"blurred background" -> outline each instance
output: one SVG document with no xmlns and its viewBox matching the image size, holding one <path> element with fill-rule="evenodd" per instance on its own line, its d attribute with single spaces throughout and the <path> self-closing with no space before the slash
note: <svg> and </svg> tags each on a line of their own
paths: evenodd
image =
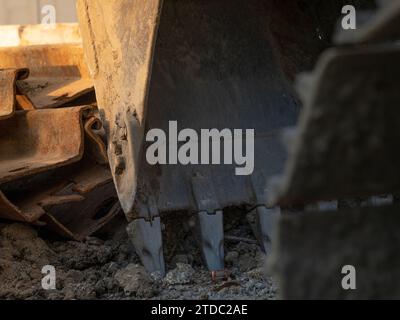
<svg viewBox="0 0 400 320">
<path fill-rule="evenodd" d="M 57 13 L 56 23 L 77 22 L 77 18 L 75 10 L 75 0 L 0 0 L 0 25 L 25 24 L 33 24 L 40 23 L 43 16 L 41 13 L 41 8 L 46 5 L 53 5 L 56 9 L 56 15 Z"/>
</svg>

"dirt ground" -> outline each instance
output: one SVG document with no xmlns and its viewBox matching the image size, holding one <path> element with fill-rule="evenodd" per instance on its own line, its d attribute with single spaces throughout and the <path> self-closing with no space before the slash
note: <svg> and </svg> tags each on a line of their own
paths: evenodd
<svg viewBox="0 0 400 320">
<path fill-rule="evenodd" d="M 164 226 L 163 235 L 167 274 L 163 279 L 156 274 L 150 275 L 145 272 L 125 232 L 126 223 L 124 217 L 118 217 L 105 228 L 84 242 L 67 241 L 56 237 L 44 230 L 21 224 L 0 222 L 0 299 L 211 299 L 275 299 L 278 290 L 270 277 L 265 275 L 265 258 L 255 240 L 245 215 L 235 213 L 225 216 L 225 254 L 226 266 L 230 273 L 229 279 L 212 283 L 210 274 L 202 265 L 200 255 L 191 227 L 193 220 L 184 215 L 169 216 Z M 44 290 L 41 286 L 42 277 L 46 276 L 40 272 L 44 265 L 53 265 L 56 270 L 56 290 Z"/>
</svg>

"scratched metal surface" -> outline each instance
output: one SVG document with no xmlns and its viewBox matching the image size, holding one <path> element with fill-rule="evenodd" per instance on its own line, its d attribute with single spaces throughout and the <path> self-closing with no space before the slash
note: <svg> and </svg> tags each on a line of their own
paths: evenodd
<svg viewBox="0 0 400 320">
<path fill-rule="evenodd" d="M 235 176 L 235 165 L 148 165 L 143 155 L 140 168 L 136 212 L 143 216 L 177 210 L 206 210 L 212 212 L 231 205 L 248 204 L 252 205 L 266 203 L 266 179 L 273 174 L 282 170 L 285 159 L 285 152 L 280 143 L 279 129 L 295 123 L 299 107 L 293 95 L 290 85 L 285 79 L 268 36 L 268 21 L 263 1 L 221 1 L 207 4 L 197 1 L 174 2 L 166 1 L 163 8 L 155 52 L 146 123 L 146 129 L 160 128 L 167 132 L 169 121 L 177 120 L 179 129 L 192 128 L 199 133 L 201 129 L 255 129 L 255 169 L 251 176 Z M 212 205 L 205 206 L 195 199 L 208 200 Z M 201 188 L 193 187 L 200 178 Z"/>
</svg>

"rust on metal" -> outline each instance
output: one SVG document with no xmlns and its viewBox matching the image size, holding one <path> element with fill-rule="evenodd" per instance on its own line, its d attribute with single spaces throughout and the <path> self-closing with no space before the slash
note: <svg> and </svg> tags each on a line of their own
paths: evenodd
<svg viewBox="0 0 400 320">
<path fill-rule="evenodd" d="M 20 209 L 18 208 L 9 201 L 1 191 L 0 192 L 0 217 L 7 219 L 19 221 L 26 221 L 24 216 Z"/>
<path fill-rule="evenodd" d="M 36 109 L 32 101 L 25 95 L 20 93 L 20 89 L 19 91 L 17 87 L 17 93 L 15 97 L 16 103 L 16 109 L 23 110 L 32 110 Z"/>
<path fill-rule="evenodd" d="M 17 80 L 22 80 L 27 78 L 29 74 L 29 70 L 25 68 L 18 69 L 14 68 L 0 70 L 0 120 L 12 117 L 15 111 L 16 107 L 16 84 Z"/>
<path fill-rule="evenodd" d="M 108 163 L 105 141 L 105 132 L 94 105 L 86 105 L 86 101 L 95 104 L 93 82 L 90 78 L 83 57 L 83 51 L 77 23 L 72 25 L 58 25 L 42 38 L 45 29 L 41 26 L 18 26 L 18 34 L 7 44 L 0 38 L 0 132 L 0 218 L 8 220 L 24 222 L 49 228 L 63 236 L 80 241 L 98 229 L 120 212 L 120 207 Z M 0 27 L 0 33 L 10 31 L 14 27 Z"/>
<path fill-rule="evenodd" d="M 44 132 L 53 126 L 60 127 L 61 132 L 48 132 L 46 141 L 42 135 L 32 135 L 25 143 L 32 146 L 39 146 L 42 139 L 51 150 L 55 144 L 60 144 L 61 149 L 67 150 L 73 145 L 72 151 L 81 157 L 60 166 L 46 167 L 41 171 L 19 173 L 10 178 L 5 179 L 4 175 L 0 176 L 0 217 L 9 220 L 21 221 L 40 225 L 44 225 L 63 236 L 80 241 L 108 222 L 121 211 L 110 171 L 108 166 L 105 162 L 104 155 L 105 145 L 101 138 L 95 137 L 97 132 L 101 129 L 101 122 L 93 116 L 93 111 L 91 107 L 76 107 L 72 108 L 35 110 L 34 114 L 50 114 L 53 121 L 52 125 L 44 124 L 45 118 L 35 118 L 27 127 L 31 129 L 38 125 Z M 50 157 L 48 153 L 43 153 L 41 158 L 29 159 L 29 153 L 25 159 L 44 165 Z M 0 167 L 7 168 L 17 161 L 8 162 L 0 158 Z M 20 141 L 21 136 L 15 136 L 16 141 Z M 31 155 L 38 151 L 31 151 Z M 19 117 L 17 112 L 14 118 Z M 65 148 L 66 143 L 71 144 Z M 19 112 L 25 114 L 31 112 Z"/>
<path fill-rule="evenodd" d="M 117 196 L 108 167 L 94 164 L 85 159 L 69 168 L 57 168 L 52 175 L 53 181 L 48 185 L 43 185 L 38 191 L 32 183 L 24 193 L 14 192 L 11 187 L 6 188 L 9 198 L 0 193 L 0 208 L 5 210 L 0 210 L 0 217 L 11 220 L 43 224 L 64 236 L 77 240 L 82 240 L 112 219 L 120 210 Z M 79 166 L 80 170 L 76 171 Z"/>
<path fill-rule="evenodd" d="M 97 160 L 99 163 L 108 164 L 108 159 L 106 146 L 103 140 L 104 133 L 100 131 L 102 131 L 102 121 L 97 117 L 93 116 L 86 121 L 84 126 L 85 132 L 88 138 L 92 142 L 89 146 L 94 146 L 98 151 L 92 153 L 98 155 Z"/>
<path fill-rule="evenodd" d="M 217 282 L 222 281 L 228 281 L 229 277 L 230 279 L 230 274 L 229 270 L 225 269 L 223 270 L 211 271 L 211 277 L 212 283 L 216 284 Z"/>
<path fill-rule="evenodd" d="M 93 82 L 89 77 L 87 69 L 84 62 L 82 45 L 76 44 L 59 44 L 57 45 L 43 45 L 27 46 L 7 48 L 0 48 L 0 68 L 29 68 L 30 72 L 30 78 L 16 82 L 21 94 L 25 94 L 37 109 L 60 107 L 94 91 Z"/>
<path fill-rule="evenodd" d="M 13 117 L 0 121 L 0 130 L 2 134 L 0 138 L 0 148 L 2 151 L 0 157 L 0 183 L 4 183 L 21 177 L 37 173 L 72 163 L 78 161 L 82 158 L 84 147 L 84 140 L 83 119 L 93 112 L 92 107 L 87 106 L 73 108 L 51 109 L 23 111 L 17 111 Z"/>
<path fill-rule="evenodd" d="M 70 202 L 52 207 L 47 209 L 45 214 L 41 220 L 47 224 L 52 229 L 70 238 L 80 241 L 85 239 L 86 237 L 100 228 L 112 219 L 112 218 L 121 211 L 118 199 L 110 174 L 110 181 L 104 184 L 100 184 L 84 195 L 84 199 L 79 202 Z"/>
<path fill-rule="evenodd" d="M 105 120 L 108 124 L 108 152 L 111 169 L 116 187 L 123 210 L 127 213 L 131 211 L 133 207 L 137 184 L 137 176 L 145 124 L 146 104 L 152 64 L 154 47 L 162 4 L 161 0 L 108 1 L 94 0 L 78 0 L 77 5 L 83 42 L 90 72 L 96 88 L 96 94 L 99 105 L 104 111 Z M 110 20 L 114 23 L 104 23 Z"/>
</svg>

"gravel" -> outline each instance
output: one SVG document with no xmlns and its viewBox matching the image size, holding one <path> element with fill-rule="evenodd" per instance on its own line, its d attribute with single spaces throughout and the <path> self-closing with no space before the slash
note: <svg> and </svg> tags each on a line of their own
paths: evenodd
<svg viewBox="0 0 400 320">
<path fill-rule="evenodd" d="M 264 257 L 258 245 L 253 243 L 229 241 L 225 242 L 225 258 L 228 276 L 214 283 L 209 272 L 202 265 L 199 251 L 193 236 L 192 223 L 184 215 L 168 216 L 164 228 L 164 251 L 167 273 L 164 279 L 157 273 L 149 275 L 143 268 L 125 232 L 125 222 L 123 217 L 119 217 L 99 233 L 83 242 L 67 241 L 30 226 L 16 223 L 0 223 L 0 299 L 176 299 L 276 299 L 277 288 L 272 279 L 265 274 Z M 246 222 L 245 216 L 234 212 L 231 216 L 226 214 L 225 233 L 234 237 L 254 239 L 250 227 Z M 53 265 L 56 270 L 56 290 L 43 290 L 40 282 L 44 276 L 41 272 L 43 265 Z"/>
</svg>

